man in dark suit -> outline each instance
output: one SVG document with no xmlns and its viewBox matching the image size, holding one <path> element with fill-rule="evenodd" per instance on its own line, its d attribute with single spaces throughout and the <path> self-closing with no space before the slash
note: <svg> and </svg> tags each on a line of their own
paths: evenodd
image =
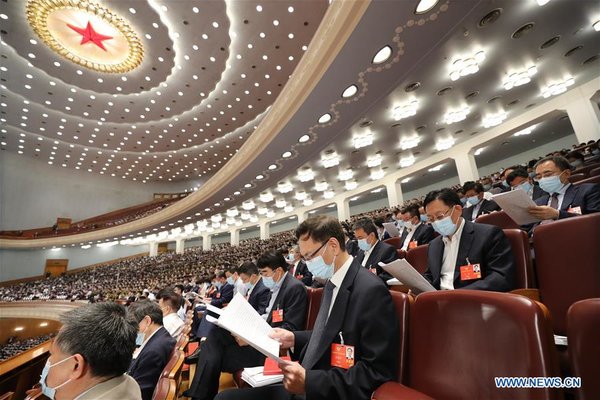
<svg viewBox="0 0 600 400">
<path fill-rule="evenodd" d="M 294 394 L 313 400 L 340 400 L 344 399 L 369 400 L 372 392 L 382 384 L 395 378 L 397 365 L 398 321 L 390 294 L 385 285 L 362 267 L 359 262 L 345 252 L 343 229 L 336 219 L 322 215 L 306 219 L 296 230 L 301 252 L 308 266 L 316 277 L 328 279 L 314 329 L 310 331 L 291 332 L 284 329 L 277 329 L 271 335 L 280 341 L 282 348 L 293 348 L 300 353 L 299 363 L 288 363 L 280 365 L 284 375 L 283 383 L 260 388 L 233 390 L 220 393 L 216 399 L 292 399 Z"/>
<path fill-rule="evenodd" d="M 135 379 L 140 387 L 143 400 L 150 400 L 152 396 L 163 369 L 166 365 L 175 346 L 176 341 L 162 325 L 162 311 L 157 303 L 147 300 L 142 300 L 132 303 L 128 308 L 128 314 L 137 322 L 139 330 L 136 344 L 140 346 L 134 353 L 134 357 L 131 363 L 128 371 L 128 375 Z"/>
<path fill-rule="evenodd" d="M 197 370 L 189 390 L 184 392 L 184 396 L 199 399 L 213 399 L 218 392 L 220 372 L 235 372 L 246 367 L 254 367 L 264 364 L 265 356 L 239 339 L 235 338 L 225 330 L 219 328 L 212 331 L 207 340 L 203 342 L 198 361 Z M 307 298 L 306 289 L 302 283 L 286 272 L 288 265 L 282 254 L 275 252 L 269 252 L 262 255 L 257 262 L 262 278 L 257 282 L 267 279 L 268 284 L 271 288 L 273 297 L 262 315 L 271 326 L 293 331 L 304 328 L 306 314 Z"/>
<path fill-rule="evenodd" d="M 308 270 L 304 262 L 301 258 L 299 251 L 298 246 L 293 246 L 295 247 L 290 248 L 288 257 L 290 262 L 289 273 L 293 276 L 300 280 L 303 284 L 309 287 L 313 285 L 313 278 L 312 274 Z"/>
<path fill-rule="evenodd" d="M 421 222 L 418 204 L 411 204 L 402 210 L 403 219 L 405 228 L 401 237 L 400 236 L 401 244 L 401 249 L 407 251 L 420 245 L 427 244 L 434 238 L 434 230 L 429 224 L 425 224 Z"/>
<path fill-rule="evenodd" d="M 538 206 L 529 208 L 529 213 L 533 216 L 545 220 L 555 220 L 593 213 L 600 212 L 600 184 L 582 184 L 575 186 L 569 182 L 571 171 L 569 163 L 564 157 L 556 156 L 551 156 L 543 159 L 538 162 L 535 167 L 536 174 L 535 179 L 539 182 L 540 188 L 549 194 L 536 199 Z"/>
<path fill-rule="evenodd" d="M 260 277 L 257 266 L 251 262 L 244 262 L 238 269 L 238 273 L 247 290 L 247 294 L 246 296 L 251 306 L 260 314 L 264 314 L 270 299 L 270 291 L 263 283 Z"/>
<path fill-rule="evenodd" d="M 475 221 L 478 216 L 501 210 L 497 203 L 492 200 L 488 200 L 484 199 L 484 191 L 481 183 L 469 181 L 464 184 L 462 189 L 465 194 L 466 202 L 471 206 L 467 208 L 463 208 L 462 213 L 463 218 L 468 221 Z"/>
<path fill-rule="evenodd" d="M 232 300 L 234 293 L 234 285 L 228 283 L 226 273 L 223 271 L 219 271 L 216 275 L 214 283 L 217 289 L 213 294 L 211 299 L 204 301 L 215 307 L 221 308 Z M 199 324 L 196 334 L 196 337 L 200 338 L 207 337 L 211 330 L 213 329 L 214 325 L 206 320 L 206 312 Z"/>
<path fill-rule="evenodd" d="M 461 217 L 462 208 L 458 195 L 450 189 L 429 192 L 424 201 L 425 209 L 433 227 L 441 236 L 436 238 L 429 243 L 427 269 L 423 276 L 437 289 L 450 290 L 462 288 L 506 292 L 515 288 L 516 268 L 509 241 L 500 228 L 490 225 L 473 223 Z"/>
<path fill-rule="evenodd" d="M 379 266 L 379 262 L 388 263 L 398 258 L 396 247 L 387 244 L 378 240 L 378 234 L 376 226 L 370 218 L 363 218 L 354 224 L 353 229 L 358 242 L 358 246 L 362 251 L 357 257 L 358 263 L 380 277 L 385 282 L 392 277 Z"/>
<path fill-rule="evenodd" d="M 517 190 L 517 189 L 525 191 L 528 195 L 534 201 L 543 196 L 547 196 L 548 194 L 542 190 L 539 186 L 533 182 L 528 173 L 526 169 L 522 168 L 518 168 L 511 172 L 507 177 L 507 181 L 513 190 Z"/>
</svg>

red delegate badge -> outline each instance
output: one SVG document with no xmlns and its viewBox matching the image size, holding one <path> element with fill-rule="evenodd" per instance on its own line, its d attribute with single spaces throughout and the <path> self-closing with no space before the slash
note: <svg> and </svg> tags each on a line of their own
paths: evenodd
<svg viewBox="0 0 600 400">
<path fill-rule="evenodd" d="M 413 240 L 409 242 L 408 248 L 409 250 L 418 247 L 418 242 L 415 240 Z"/>
<path fill-rule="evenodd" d="M 283 322 L 283 318 L 284 312 L 283 314 L 283 309 L 277 309 L 272 311 L 272 322 L 275 323 Z"/>
<path fill-rule="evenodd" d="M 482 277 L 480 264 L 468 264 L 460 267 L 461 280 L 465 281 L 466 280 L 472 280 L 479 279 Z"/>
<path fill-rule="evenodd" d="M 345 345 L 336 343 L 333 343 L 331 349 L 331 366 L 345 369 L 349 369 L 350 367 L 354 366 L 355 357 L 354 352 L 354 346 Z"/>
</svg>

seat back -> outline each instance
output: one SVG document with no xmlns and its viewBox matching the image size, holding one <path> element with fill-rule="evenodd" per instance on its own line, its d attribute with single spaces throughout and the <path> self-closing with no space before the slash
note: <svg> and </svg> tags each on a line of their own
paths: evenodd
<svg viewBox="0 0 600 400">
<path fill-rule="evenodd" d="M 533 236 L 536 259 L 536 272 L 539 291 L 541 301 L 547 306 L 552 316 L 555 334 L 566 335 L 566 316 L 568 308 L 575 302 L 589 298 L 600 297 L 600 270 L 599 266 L 600 254 L 600 247 L 597 242 L 600 237 L 600 213 L 592 214 L 568 218 L 541 225 L 534 230 Z"/>
<path fill-rule="evenodd" d="M 405 250 L 400 249 L 396 249 L 397 255 L 398 258 L 401 259 L 405 258 L 407 253 Z"/>
<path fill-rule="evenodd" d="M 588 183 L 593 183 L 597 184 L 600 183 L 600 175 L 596 175 L 589 178 L 578 181 L 572 184 L 575 185 L 575 186 Z"/>
<path fill-rule="evenodd" d="M 305 328 L 308 330 L 312 330 L 318 314 L 321 302 L 323 290 L 322 288 L 307 288 L 308 302 L 307 309 L 307 313 L 305 321 Z"/>
<path fill-rule="evenodd" d="M 409 250 L 406 255 L 406 261 L 412 265 L 416 270 L 422 274 L 426 271 L 427 267 L 428 253 L 428 244 L 424 244 Z"/>
<path fill-rule="evenodd" d="M 402 243 L 400 239 L 400 237 L 394 237 L 384 240 L 383 242 L 393 246 L 397 248 L 397 249 L 401 249 L 402 245 Z"/>
<path fill-rule="evenodd" d="M 577 392 L 577 396 L 579 400 L 583 400 L 600 399 L 600 345 L 599 341 L 600 335 L 600 298 L 594 298 L 580 301 L 573 304 L 569 309 L 567 315 L 567 323 L 569 350 L 572 371 L 574 376 L 580 377 L 582 386 Z"/>
<path fill-rule="evenodd" d="M 409 331 L 409 379 L 408 386 L 434 398 L 471 399 L 554 399 L 563 397 L 561 390 L 548 388 L 496 388 L 494 377 L 550 377 L 559 376 L 557 357 L 548 314 L 543 305 L 523 296 L 504 293 L 469 290 L 427 292 L 419 295 L 411 307 Z"/>
<path fill-rule="evenodd" d="M 176 399 L 177 393 L 177 389 L 176 382 L 172 379 L 165 377 L 161 377 L 158 382 L 153 393 L 152 400 L 172 400 Z"/>
<path fill-rule="evenodd" d="M 534 273 L 531 260 L 531 252 L 528 235 L 520 229 L 504 229 L 503 231 L 510 243 L 516 266 L 516 288 L 521 289 L 536 288 Z"/>
<path fill-rule="evenodd" d="M 600 166 L 594 166 L 596 167 L 589 172 L 589 177 L 593 177 L 598 176 L 600 175 Z"/>
<path fill-rule="evenodd" d="M 178 388 L 181 380 L 181 375 L 183 363 L 185 357 L 185 353 L 175 347 L 168 361 L 161 374 L 161 377 L 164 377 L 175 380 Z"/>
<path fill-rule="evenodd" d="M 186 336 L 188 335 L 182 333 L 179 337 L 176 343 L 175 348 L 182 351 L 185 351 L 189 341 L 189 336 Z"/>
<path fill-rule="evenodd" d="M 398 382 L 403 383 L 405 382 L 408 374 L 407 368 L 408 338 L 409 319 L 410 307 L 413 301 L 413 297 L 407 294 L 396 291 L 390 291 L 399 323 L 399 333 L 398 360 L 397 375 Z"/>
<path fill-rule="evenodd" d="M 574 183 L 583 180 L 587 178 L 587 175 L 583 173 L 573 173 L 569 178 L 569 182 Z"/>
<path fill-rule="evenodd" d="M 519 229 L 519 225 L 503 211 L 499 211 L 497 212 L 493 212 L 489 214 L 481 215 L 476 219 L 476 222 L 479 223 L 493 225 L 500 227 L 502 229 Z"/>
<path fill-rule="evenodd" d="M 593 163 L 585 165 L 572 171 L 572 175 L 581 173 L 585 175 L 586 176 L 591 176 L 590 171 L 596 168 L 600 167 L 600 163 L 594 162 Z"/>
</svg>

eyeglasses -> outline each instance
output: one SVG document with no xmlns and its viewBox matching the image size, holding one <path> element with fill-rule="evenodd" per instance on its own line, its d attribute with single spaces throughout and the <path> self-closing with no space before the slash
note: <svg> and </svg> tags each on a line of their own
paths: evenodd
<svg viewBox="0 0 600 400">
<path fill-rule="evenodd" d="M 302 257 L 304 261 L 308 261 L 312 260 L 323 247 L 328 243 L 329 239 L 323 243 L 320 247 L 313 252 L 308 255 Z"/>
<path fill-rule="evenodd" d="M 546 170 L 548 171 L 544 171 L 540 174 L 536 174 L 533 179 L 537 182 L 542 179 L 545 178 L 555 176 L 559 176 L 566 171 L 562 171 L 559 173 L 555 172 L 557 171 L 552 171 Z"/>
<path fill-rule="evenodd" d="M 446 217 L 448 213 L 452 211 L 455 208 L 451 207 L 453 208 L 450 208 L 445 212 L 441 214 L 439 214 L 432 219 L 432 218 L 428 216 L 428 222 L 433 222 L 436 220 L 440 220 Z"/>
</svg>

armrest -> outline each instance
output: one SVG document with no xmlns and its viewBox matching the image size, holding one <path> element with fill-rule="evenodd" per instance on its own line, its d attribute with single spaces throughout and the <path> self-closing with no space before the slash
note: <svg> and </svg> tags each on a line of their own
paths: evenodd
<svg viewBox="0 0 600 400">
<path fill-rule="evenodd" d="M 381 386 L 372 394 L 371 399 L 374 400 L 395 400 L 399 399 L 408 400 L 433 400 L 433 398 L 428 396 L 423 393 L 396 382 L 387 382 Z"/>
<path fill-rule="evenodd" d="M 540 297 L 539 290 L 537 289 L 516 289 L 509 292 L 512 294 L 521 295 L 537 302 L 541 302 Z"/>
</svg>

